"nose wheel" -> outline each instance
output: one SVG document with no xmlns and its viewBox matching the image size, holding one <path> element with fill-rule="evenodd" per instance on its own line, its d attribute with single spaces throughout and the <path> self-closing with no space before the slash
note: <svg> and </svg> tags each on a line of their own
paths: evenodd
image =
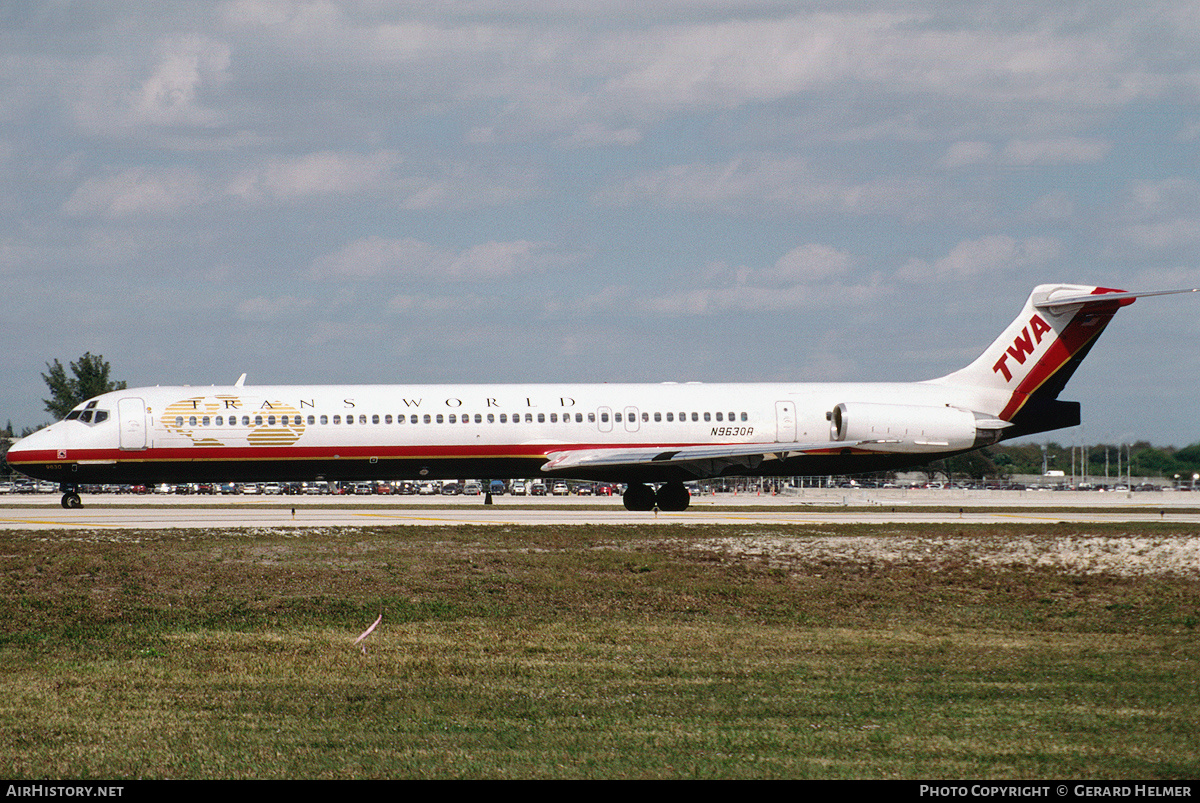
<svg viewBox="0 0 1200 803">
<path fill-rule="evenodd" d="M 82 500 L 76 488 L 64 485 L 60 488 L 64 493 L 61 500 L 62 507 L 66 509 L 77 509 L 82 507 Z"/>
</svg>

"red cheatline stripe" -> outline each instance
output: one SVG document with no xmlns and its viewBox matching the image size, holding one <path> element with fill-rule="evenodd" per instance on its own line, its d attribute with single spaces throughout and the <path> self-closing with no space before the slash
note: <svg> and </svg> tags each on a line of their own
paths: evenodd
<svg viewBox="0 0 1200 803">
<path fill-rule="evenodd" d="M 557 444 L 521 445 L 502 445 L 328 446 L 313 447 L 261 446 L 234 447 L 210 446 L 167 447 L 125 451 L 114 449 L 69 449 L 64 459 L 54 450 L 24 450 L 16 454 L 10 453 L 10 463 L 14 465 L 28 464 L 69 463 L 93 460 L 113 460 L 121 462 L 201 462 L 360 459 L 389 459 L 420 460 L 468 458 L 481 459 L 544 458 L 549 452 L 603 448 L 624 448 L 643 447 L 647 444 Z M 663 448 L 681 448 L 690 444 L 654 444 Z"/>
</svg>

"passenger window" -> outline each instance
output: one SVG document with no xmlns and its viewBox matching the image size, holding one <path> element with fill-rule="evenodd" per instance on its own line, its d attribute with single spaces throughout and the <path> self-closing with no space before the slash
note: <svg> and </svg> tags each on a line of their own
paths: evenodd
<svg viewBox="0 0 1200 803">
<path fill-rule="evenodd" d="M 380 419 L 378 414 L 373 414 L 371 420 L 372 424 L 376 424 L 376 425 L 380 423 Z"/>
<path fill-rule="evenodd" d="M 328 419 L 327 415 L 321 415 L 319 420 L 321 425 L 325 425 L 328 423 Z"/>
<path fill-rule="evenodd" d="M 426 424 L 430 424 L 432 421 L 431 416 L 428 414 L 424 414 L 423 418 L 423 422 Z"/>
<path fill-rule="evenodd" d="M 341 419 L 340 415 L 334 415 L 332 420 L 335 425 L 339 424 L 341 423 Z"/>
</svg>

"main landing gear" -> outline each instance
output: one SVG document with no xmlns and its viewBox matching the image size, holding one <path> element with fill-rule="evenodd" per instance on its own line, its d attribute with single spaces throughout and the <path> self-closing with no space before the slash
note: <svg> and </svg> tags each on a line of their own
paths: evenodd
<svg viewBox="0 0 1200 803">
<path fill-rule="evenodd" d="M 671 482 L 659 487 L 657 491 L 650 486 L 640 483 L 633 483 L 629 484 L 623 496 L 624 507 L 631 511 L 652 511 L 656 506 L 659 510 L 674 512 L 686 510 L 690 502 L 690 495 L 686 487 L 680 482 Z"/>
<path fill-rule="evenodd" d="M 59 489 L 64 492 L 61 502 L 62 507 L 66 509 L 77 509 L 82 507 L 82 502 L 76 486 L 66 484 L 62 484 Z"/>
</svg>

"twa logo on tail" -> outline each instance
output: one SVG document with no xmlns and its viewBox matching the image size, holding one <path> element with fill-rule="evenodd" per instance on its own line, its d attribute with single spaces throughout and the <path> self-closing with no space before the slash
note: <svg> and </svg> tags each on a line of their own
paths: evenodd
<svg viewBox="0 0 1200 803">
<path fill-rule="evenodd" d="M 1027 401 L 1030 394 L 1041 392 L 1048 399 L 1054 399 L 1078 364 L 1118 309 L 1132 303 L 1138 297 L 1198 292 L 1194 289 L 1138 292 L 1131 292 L 1087 285 L 1047 284 L 1035 287 L 1021 312 L 989 347 L 974 361 L 960 370 L 931 381 L 932 383 L 974 388 L 985 394 L 998 394 L 990 399 L 981 396 L 974 409 L 1008 418 Z"/>
<path fill-rule="evenodd" d="M 1013 376 L 1007 365 L 1007 361 L 1010 356 L 1023 366 L 1027 357 L 1032 354 L 1036 346 L 1041 343 L 1044 334 L 1053 330 L 1038 314 L 1034 314 L 1026 327 L 1022 328 L 1021 332 L 1013 341 L 992 368 L 993 372 L 1002 374 L 1006 382 L 1011 381 Z"/>
</svg>

